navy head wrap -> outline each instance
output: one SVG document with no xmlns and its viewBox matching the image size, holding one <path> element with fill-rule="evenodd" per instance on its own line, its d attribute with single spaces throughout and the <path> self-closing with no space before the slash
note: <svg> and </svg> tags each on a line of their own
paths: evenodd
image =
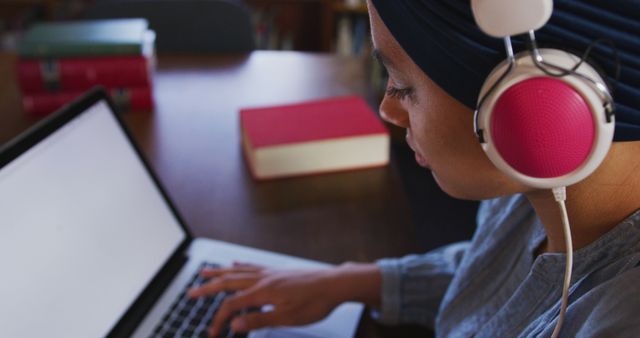
<svg viewBox="0 0 640 338">
<path fill-rule="evenodd" d="M 414 62 L 436 83 L 452 96 L 470 108 L 475 108 L 478 94 L 485 79 L 493 68 L 506 57 L 502 40 L 487 36 L 476 25 L 472 14 L 469 0 L 372 0 L 381 18 L 391 33 Z M 555 0 L 553 14 L 550 20 L 536 35 L 539 46 L 560 48 L 572 51 L 580 56 L 595 39 L 607 39 L 613 42 L 618 54 L 619 64 L 612 49 L 608 44 L 596 44 L 590 55 L 592 63 L 603 71 L 612 91 L 616 108 L 616 123 L 614 141 L 625 141 L 640 140 L 640 1 L 584 0 Z M 525 49 L 525 39 L 514 37 L 513 42 L 516 51 Z M 619 79 L 615 77 L 618 65 L 620 70 Z"/>
</svg>

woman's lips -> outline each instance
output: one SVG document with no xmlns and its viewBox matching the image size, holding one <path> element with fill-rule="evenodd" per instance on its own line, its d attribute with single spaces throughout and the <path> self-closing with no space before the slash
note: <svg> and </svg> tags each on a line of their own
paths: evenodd
<svg viewBox="0 0 640 338">
<path fill-rule="evenodd" d="M 418 152 L 413 144 L 413 140 L 411 136 L 411 133 L 409 129 L 407 129 L 406 140 L 406 141 L 410 148 L 414 151 L 415 157 L 416 162 L 421 166 L 426 168 L 430 168 L 429 167 L 428 163 L 422 155 Z"/>
</svg>

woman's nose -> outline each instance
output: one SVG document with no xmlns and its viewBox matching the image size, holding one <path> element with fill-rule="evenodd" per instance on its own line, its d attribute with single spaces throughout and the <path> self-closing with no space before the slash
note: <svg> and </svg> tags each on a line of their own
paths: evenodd
<svg viewBox="0 0 640 338">
<path fill-rule="evenodd" d="M 399 100 L 395 98 L 389 96 L 385 96 L 382 101 L 379 108 L 380 114 L 382 119 L 386 121 L 399 127 L 405 128 L 409 128 L 409 117 L 408 113 L 402 106 Z"/>
</svg>

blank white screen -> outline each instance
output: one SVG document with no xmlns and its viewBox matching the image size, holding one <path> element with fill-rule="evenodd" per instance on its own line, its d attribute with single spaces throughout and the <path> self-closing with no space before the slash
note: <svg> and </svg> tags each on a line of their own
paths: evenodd
<svg viewBox="0 0 640 338">
<path fill-rule="evenodd" d="M 0 170 L 0 337 L 48 337 L 81 338 L 102 337 L 106 335 L 186 236 L 160 194 L 105 102 L 101 101 Z"/>
</svg>

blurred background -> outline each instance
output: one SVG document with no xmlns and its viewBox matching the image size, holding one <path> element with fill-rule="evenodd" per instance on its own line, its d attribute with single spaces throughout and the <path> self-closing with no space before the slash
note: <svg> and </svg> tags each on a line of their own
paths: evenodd
<svg viewBox="0 0 640 338">
<path fill-rule="evenodd" d="M 368 55 L 369 49 L 368 21 L 365 0 L 358 0 L 218 0 L 1 0 L 0 5 L 0 31 L 2 35 L 2 49 L 13 49 L 22 32 L 33 23 L 39 21 L 62 21 L 101 16 L 127 16 L 143 13 L 143 8 L 160 19 L 162 10 L 180 8 L 187 17 L 205 22 L 221 20 L 223 12 L 219 3 L 230 3 L 246 10 L 251 22 L 256 49 L 312 51 L 319 52 L 334 52 L 343 55 Z M 163 22 L 155 22 L 150 18 L 151 28 L 156 30 Z M 201 11 L 206 8 L 213 10 L 209 12 Z"/>
<path fill-rule="evenodd" d="M 60 22 L 78 20 L 105 18 L 142 17 L 148 20 L 150 29 L 156 32 L 155 51 L 158 55 L 180 53 L 194 54 L 247 53 L 256 50 L 287 50 L 317 53 L 327 53 L 350 59 L 358 59 L 365 67 L 372 95 L 366 98 L 374 108 L 383 97 L 386 81 L 386 76 L 381 66 L 371 58 L 371 47 L 369 25 L 365 0 L 80 0 L 0 0 L 0 53 L 12 53 L 17 52 L 21 38 L 30 27 L 39 22 Z M 440 192 L 430 173 L 415 164 L 413 153 L 404 142 L 404 131 L 389 125 L 392 132 L 392 146 L 395 159 L 409 202 L 417 233 L 419 247 L 424 251 L 450 242 L 471 237 L 475 223 L 474 218 L 477 203 L 454 200 Z M 456 217 L 452 218 L 452 209 Z"/>
</svg>

